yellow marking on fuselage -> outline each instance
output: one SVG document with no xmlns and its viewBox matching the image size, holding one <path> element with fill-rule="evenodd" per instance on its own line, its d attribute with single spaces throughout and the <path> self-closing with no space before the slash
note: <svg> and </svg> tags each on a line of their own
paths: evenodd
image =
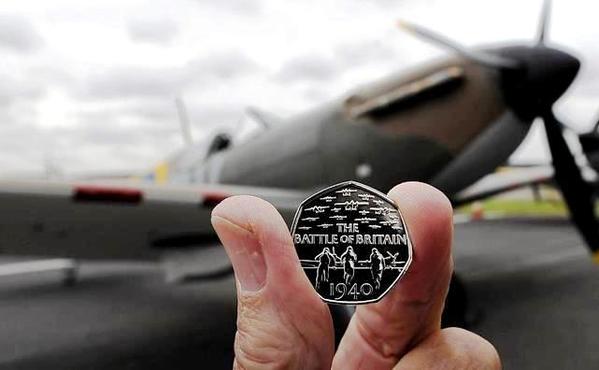
<svg viewBox="0 0 599 370">
<path fill-rule="evenodd" d="M 168 180 L 169 170 L 169 166 L 167 162 L 161 162 L 155 167 L 154 172 L 154 179 L 155 183 L 162 184 L 166 183 Z"/>
<path fill-rule="evenodd" d="M 599 251 L 595 251 L 592 258 L 594 263 L 599 264 Z"/>
</svg>

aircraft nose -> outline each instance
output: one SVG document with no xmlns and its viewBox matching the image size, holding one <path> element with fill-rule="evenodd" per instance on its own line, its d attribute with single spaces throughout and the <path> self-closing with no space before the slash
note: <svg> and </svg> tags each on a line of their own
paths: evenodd
<svg viewBox="0 0 599 370">
<path fill-rule="evenodd" d="M 527 83 L 532 85 L 541 98 L 547 102 L 553 103 L 556 100 L 566 91 L 576 76 L 580 67 L 580 61 L 570 54 L 557 50 L 544 47 L 534 48 L 530 59 L 527 64 Z"/>
<path fill-rule="evenodd" d="M 513 47 L 500 50 L 500 54 L 514 59 L 520 62 L 523 68 L 519 71 L 505 74 L 502 79 L 507 103 L 526 115 L 538 115 L 541 110 L 550 108 L 553 104 L 568 88 L 576 77 L 580 67 L 580 61 L 575 57 L 563 51 L 539 45 L 534 47 Z"/>
</svg>

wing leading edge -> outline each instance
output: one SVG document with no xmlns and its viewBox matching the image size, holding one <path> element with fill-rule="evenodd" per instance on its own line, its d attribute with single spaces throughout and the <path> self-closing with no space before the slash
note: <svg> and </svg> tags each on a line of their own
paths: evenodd
<svg viewBox="0 0 599 370">
<path fill-rule="evenodd" d="M 3 216 L 0 222 L 0 254 L 87 259 L 121 259 L 150 260 L 162 257 L 165 253 L 218 245 L 210 223 L 210 215 L 213 207 L 228 196 L 244 194 L 259 196 L 275 205 L 287 220 L 291 219 L 298 204 L 305 197 L 304 193 L 262 188 L 213 185 L 204 185 L 181 187 L 144 186 L 120 183 L 84 183 L 17 181 L 1 181 L 0 186 L 0 212 Z"/>
<path fill-rule="evenodd" d="M 460 192 L 456 196 L 452 197 L 452 205 L 459 206 L 496 195 L 528 186 L 542 184 L 553 183 L 553 168 L 549 166 L 540 166 L 528 168 L 497 172 L 486 176 L 474 184 Z"/>
</svg>

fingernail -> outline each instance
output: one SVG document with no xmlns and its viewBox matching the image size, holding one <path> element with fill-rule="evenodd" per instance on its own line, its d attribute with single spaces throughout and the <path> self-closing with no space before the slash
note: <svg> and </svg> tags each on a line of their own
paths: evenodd
<svg viewBox="0 0 599 370">
<path fill-rule="evenodd" d="M 265 285 L 266 277 L 266 265 L 259 240 L 253 231 L 223 217 L 213 215 L 211 220 L 214 227 L 225 248 L 233 267 L 240 289 L 250 292 L 254 292 L 259 290 Z"/>
</svg>

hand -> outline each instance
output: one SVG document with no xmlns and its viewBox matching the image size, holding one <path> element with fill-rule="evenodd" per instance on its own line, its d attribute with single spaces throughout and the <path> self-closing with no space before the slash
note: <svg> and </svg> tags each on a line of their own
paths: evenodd
<svg viewBox="0 0 599 370">
<path fill-rule="evenodd" d="M 301 268 L 289 231 L 279 213 L 268 203 L 255 197 L 239 196 L 226 199 L 215 208 L 212 214 L 212 222 L 232 262 L 236 278 L 238 302 L 237 330 L 234 347 L 235 355 L 234 369 L 455 369 L 497 369 L 501 367 L 498 355 L 491 344 L 473 333 L 458 328 L 440 329 L 441 315 L 453 267 L 451 252 L 453 226 L 451 205 L 442 193 L 428 185 L 412 182 L 399 185 L 389 192 L 389 197 L 399 205 L 411 234 L 414 250 L 412 263 L 407 273 L 397 285 L 378 303 L 358 306 L 335 354 L 333 327 L 328 306 L 321 301 Z"/>
</svg>

